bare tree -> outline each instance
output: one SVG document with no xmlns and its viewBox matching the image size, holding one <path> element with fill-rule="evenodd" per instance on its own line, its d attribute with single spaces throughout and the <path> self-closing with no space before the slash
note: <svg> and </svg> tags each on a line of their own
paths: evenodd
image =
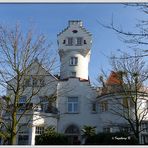
<svg viewBox="0 0 148 148">
<path fill-rule="evenodd" d="M 109 94 L 107 95 L 113 95 L 114 97 L 110 102 L 110 108 L 109 110 L 111 114 L 115 115 L 124 119 L 129 126 L 132 132 L 136 138 L 139 143 L 140 141 L 140 135 L 143 130 L 146 130 L 141 128 L 141 127 L 144 121 L 148 119 L 148 112 L 147 108 L 148 98 L 148 91 L 147 82 L 148 74 L 147 76 L 148 70 L 147 66 L 148 67 L 147 63 L 145 63 L 142 57 L 136 52 L 135 51 L 134 58 L 129 58 L 129 54 L 124 54 L 118 58 L 114 56 L 114 57 L 111 58 L 112 66 L 114 75 L 112 80 L 111 80 L 113 83 L 108 82 L 103 80 L 101 75 L 101 81 L 103 81 L 102 93 L 101 97 L 103 95 Z M 117 126 L 120 127 L 120 125 Z"/>
<path fill-rule="evenodd" d="M 126 30 L 122 27 L 117 25 L 114 21 L 114 17 L 112 17 L 112 20 L 110 24 L 108 25 L 104 24 L 99 21 L 98 21 L 100 25 L 104 27 L 112 30 L 116 32 L 119 36 L 120 40 L 121 40 L 128 45 L 128 48 L 134 49 L 138 49 L 143 52 L 142 53 L 142 54 L 138 56 L 144 57 L 146 57 L 148 56 L 148 52 L 147 48 L 148 44 L 147 38 L 148 40 L 148 29 L 147 24 L 148 26 L 148 21 L 146 20 L 138 20 L 137 24 L 135 24 L 135 31 Z M 125 7 L 130 7 L 135 8 L 141 13 L 145 16 L 147 16 L 148 14 L 148 4 L 146 3 L 131 3 L 133 4 L 128 3 L 124 3 Z M 132 55 L 128 58 L 130 58 L 134 57 Z"/>
<path fill-rule="evenodd" d="M 5 133 L 0 132 L 5 136 L 7 131 L 7 137 L 11 140 L 9 144 L 16 144 L 16 135 L 19 130 L 18 125 L 21 120 L 27 113 L 31 114 L 32 110 L 39 104 L 33 105 L 31 100 L 42 91 L 45 86 L 49 85 L 55 87 L 55 82 L 57 79 L 53 76 L 54 78 L 49 80 L 44 78 L 52 75 L 48 72 L 52 71 L 55 65 L 56 61 L 56 57 L 51 51 L 49 42 L 43 34 L 38 35 L 34 33 L 32 28 L 27 30 L 24 34 L 20 26 L 17 24 L 14 28 L 10 28 L 3 26 L 5 25 L 0 25 L 0 85 L 7 89 L 7 96 L 3 96 L 3 103 L 0 108 L 9 116 L 1 116 L 0 122 L 1 126 L 5 128 Z M 55 101 L 56 91 L 53 95 L 45 97 L 50 101 L 48 102 Z M 20 100 L 22 96 L 27 93 L 28 94 L 25 100 L 25 105 L 21 105 Z M 41 73 L 42 69 L 46 69 L 46 74 Z M 33 75 L 29 74 L 33 71 Z M 44 92 L 46 95 L 46 88 Z M 23 110 L 22 112 L 18 111 Z M 30 82 L 31 79 L 31 84 Z M 18 113 L 19 112 L 19 116 Z"/>
</svg>

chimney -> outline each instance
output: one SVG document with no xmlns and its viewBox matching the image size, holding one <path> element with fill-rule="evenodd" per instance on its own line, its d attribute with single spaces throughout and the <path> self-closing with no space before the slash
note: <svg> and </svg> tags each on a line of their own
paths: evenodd
<svg viewBox="0 0 148 148">
<path fill-rule="evenodd" d="M 69 22 L 69 26 L 82 26 L 82 21 L 80 20 L 70 20 Z"/>
</svg>

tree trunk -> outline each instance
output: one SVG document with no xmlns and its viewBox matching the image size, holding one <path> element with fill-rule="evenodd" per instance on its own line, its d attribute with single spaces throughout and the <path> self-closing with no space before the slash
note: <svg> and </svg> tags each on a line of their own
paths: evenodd
<svg viewBox="0 0 148 148">
<path fill-rule="evenodd" d="M 16 135 L 17 127 L 16 128 L 17 116 L 15 111 L 12 116 L 12 130 L 10 140 L 10 145 L 16 145 L 16 137 L 17 139 Z"/>
<path fill-rule="evenodd" d="M 140 138 L 139 133 L 137 133 L 135 134 L 138 144 L 140 144 Z"/>
<path fill-rule="evenodd" d="M 12 134 L 11 137 L 10 141 L 10 145 L 16 145 L 16 134 Z"/>
</svg>

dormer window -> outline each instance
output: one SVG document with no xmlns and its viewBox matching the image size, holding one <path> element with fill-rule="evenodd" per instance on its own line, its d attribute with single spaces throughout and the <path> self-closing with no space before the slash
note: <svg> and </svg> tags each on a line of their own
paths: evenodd
<svg viewBox="0 0 148 148">
<path fill-rule="evenodd" d="M 78 57 L 71 57 L 70 60 L 70 65 L 72 66 L 76 66 L 78 63 Z"/>
</svg>

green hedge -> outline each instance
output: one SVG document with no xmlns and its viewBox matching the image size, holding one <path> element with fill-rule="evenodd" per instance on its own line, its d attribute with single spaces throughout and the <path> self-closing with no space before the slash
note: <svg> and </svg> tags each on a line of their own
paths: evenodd
<svg viewBox="0 0 148 148">
<path fill-rule="evenodd" d="M 35 145 L 67 145 L 68 144 L 68 140 L 66 136 L 65 136 L 61 134 L 55 133 L 50 135 L 49 133 L 48 135 L 44 134 L 36 136 L 35 141 Z"/>
<path fill-rule="evenodd" d="M 135 138 L 130 136 L 125 133 L 121 133 L 122 132 L 118 133 L 100 133 L 93 136 L 88 137 L 85 142 L 86 145 L 133 145 L 138 144 Z"/>
</svg>

